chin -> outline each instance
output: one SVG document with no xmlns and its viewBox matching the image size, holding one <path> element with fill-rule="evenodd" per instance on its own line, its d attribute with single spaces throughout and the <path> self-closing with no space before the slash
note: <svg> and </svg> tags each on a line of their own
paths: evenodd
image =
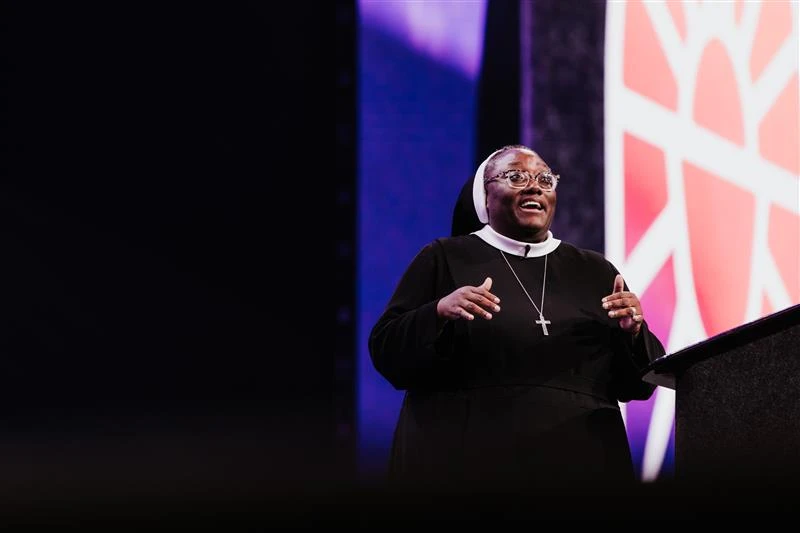
<svg viewBox="0 0 800 533">
<path fill-rule="evenodd" d="M 546 233 L 548 226 L 544 225 L 540 223 L 535 223 L 520 221 L 520 229 L 524 232 L 530 234 L 534 234 L 540 232 Z"/>
<path fill-rule="evenodd" d="M 533 227 L 529 226 L 525 226 L 521 228 L 521 232 L 528 238 L 540 237 L 542 240 L 546 238 L 547 233 L 547 229 L 540 226 Z"/>
</svg>

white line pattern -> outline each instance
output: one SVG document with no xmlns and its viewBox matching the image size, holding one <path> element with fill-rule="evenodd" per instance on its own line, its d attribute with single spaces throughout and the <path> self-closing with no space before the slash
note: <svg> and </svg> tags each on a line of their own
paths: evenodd
<svg viewBox="0 0 800 533">
<path fill-rule="evenodd" d="M 798 72 L 798 0 L 791 0 L 792 30 L 752 83 L 750 61 L 764 4 L 756 1 L 742 2 L 740 21 L 735 20 L 734 2 L 682 2 L 686 38 L 682 38 L 665 0 L 641 2 L 678 86 L 677 112 L 666 108 L 624 85 L 626 1 L 616 0 L 607 2 L 605 70 L 605 217 L 607 257 L 623 272 L 630 287 L 639 294 L 645 292 L 670 256 L 673 260 L 676 302 L 671 328 L 664 341 L 668 354 L 705 339 L 692 268 L 684 178 L 684 161 L 694 165 L 753 195 L 756 204 L 746 312 L 742 324 L 761 316 L 763 296 L 776 311 L 800 302 L 793 302 L 769 245 L 769 214 L 774 205 L 796 215 L 800 214 L 800 176 L 760 156 L 759 137 L 761 122 Z M 667 204 L 626 257 L 624 207 L 636 198 L 625 198 L 623 140 L 626 133 L 662 149 L 666 160 Z M 730 59 L 740 98 L 745 147 L 695 123 L 694 100 L 700 62 L 710 41 L 719 40 Z M 646 481 L 657 479 L 667 453 L 674 416 L 674 391 L 660 388 L 655 393 L 640 477 Z M 630 422 L 622 405 L 626 423 Z"/>
</svg>

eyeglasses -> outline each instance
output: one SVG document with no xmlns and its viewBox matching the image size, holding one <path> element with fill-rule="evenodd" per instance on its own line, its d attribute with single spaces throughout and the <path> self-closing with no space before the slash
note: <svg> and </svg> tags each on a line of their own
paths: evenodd
<svg viewBox="0 0 800 533">
<path fill-rule="evenodd" d="M 533 176 L 529 171 L 515 169 L 511 169 L 499 173 L 489 179 L 485 180 L 485 184 L 497 180 L 504 179 L 510 188 L 521 189 L 525 188 L 532 182 L 538 183 L 539 187 L 544 190 L 555 190 L 557 186 L 560 176 L 547 171 L 543 171 Z"/>
</svg>

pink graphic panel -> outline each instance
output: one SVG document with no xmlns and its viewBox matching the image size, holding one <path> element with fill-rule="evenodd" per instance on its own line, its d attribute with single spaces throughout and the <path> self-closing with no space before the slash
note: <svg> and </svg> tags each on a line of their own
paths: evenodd
<svg viewBox="0 0 800 533">
<path fill-rule="evenodd" d="M 695 87 L 694 112 L 694 118 L 698 125 L 707 128 L 739 145 L 744 145 L 744 132 L 741 102 L 732 63 L 720 41 L 714 39 L 706 48 L 702 56 Z"/>
<path fill-rule="evenodd" d="M 767 64 L 771 61 L 783 42 L 788 38 L 792 30 L 792 20 L 793 16 L 791 3 L 787 1 L 778 1 L 773 0 L 761 2 L 759 20 L 750 60 L 750 73 L 753 80 L 758 78 Z"/>
<path fill-rule="evenodd" d="M 671 256 L 661 269 L 656 277 L 640 296 L 640 300 L 649 329 L 666 343 L 669 339 L 676 303 L 676 290 L 673 260 Z"/>
<path fill-rule="evenodd" d="M 624 139 L 625 193 L 625 239 L 626 255 L 630 253 L 641 237 L 664 207 L 667 201 L 666 169 L 664 155 L 662 150 L 626 132 Z"/>
<path fill-rule="evenodd" d="M 745 0 L 735 0 L 734 9 L 734 20 L 737 25 L 741 22 Z"/>
<path fill-rule="evenodd" d="M 767 296 L 762 296 L 761 307 L 761 317 L 766 316 L 774 312 L 775 310 L 766 297 Z"/>
<path fill-rule="evenodd" d="M 686 1 L 615 0 L 606 3 L 605 108 L 606 252 L 636 285 L 650 326 L 670 353 L 800 301 L 800 88 L 798 79 L 797 3 L 790 0 L 726 0 Z M 674 451 L 674 411 L 669 409 L 670 396 L 658 393 L 654 401 L 627 403 L 627 427 L 635 459 L 645 480 L 663 474 Z"/>
<path fill-rule="evenodd" d="M 769 249 L 779 270 L 782 279 L 787 289 L 792 302 L 800 302 L 800 216 L 790 212 L 778 206 L 773 206 L 770 211 L 769 222 Z"/>
<path fill-rule="evenodd" d="M 800 174 L 800 109 L 797 104 L 800 100 L 800 95 L 798 89 L 798 76 L 796 73 L 764 118 L 759 129 L 759 143 L 760 151 L 764 158 L 771 161 L 795 174 Z"/>
<path fill-rule="evenodd" d="M 741 325 L 744 321 L 750 275 L 750 259 L 752 251 L 755 199 L 750 192 L 743 190 L 713 174 L 689 163 L 684 163 L 685 195 L 691 259 L 697 301 L 706 334 L 711 336 Z"/>
<path fill-rule="evenodd" d="M 654 33 L 651 22 L 641 1 L 635 0 L 627 4 L 625 31 L 625 50 L 624 77 L 625 83 L 628 87 L 646 97 L 672 110 L 677 109 L 677 85 L 663 51 Z"/>
<path fill-rule="evenodd" d="M 672 17 L 676 28 L 680 36 L 681 40 L 685 40 L 686 36 L 686 24 L 684 14 L 684 10 L 682 2 L 667 2 L 667 6 Z"/>
</svg>

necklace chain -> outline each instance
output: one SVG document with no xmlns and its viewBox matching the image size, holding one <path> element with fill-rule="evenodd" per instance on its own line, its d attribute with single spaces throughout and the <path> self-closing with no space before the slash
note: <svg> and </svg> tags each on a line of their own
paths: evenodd
<svg viewBox="0 0 800 533">
<path fill-rule="evenodd" d="M 543 313 L 546 282 L 547 264 L 547 260 L 548 254 L 545 254 L 544 270 L 542 286 L 541 307 L 537 306 L 526 289 L 508 260 L 504 252 L 501 250 L 501 254 L 506 263 L 522 289 L 537 312 L 538 312 L 540 319 L 536 324 L 541 324 L 544 335 L 548 335 L 547 327 L 545 326 L 550 322 L 545 320 Z"/>
</svg>

